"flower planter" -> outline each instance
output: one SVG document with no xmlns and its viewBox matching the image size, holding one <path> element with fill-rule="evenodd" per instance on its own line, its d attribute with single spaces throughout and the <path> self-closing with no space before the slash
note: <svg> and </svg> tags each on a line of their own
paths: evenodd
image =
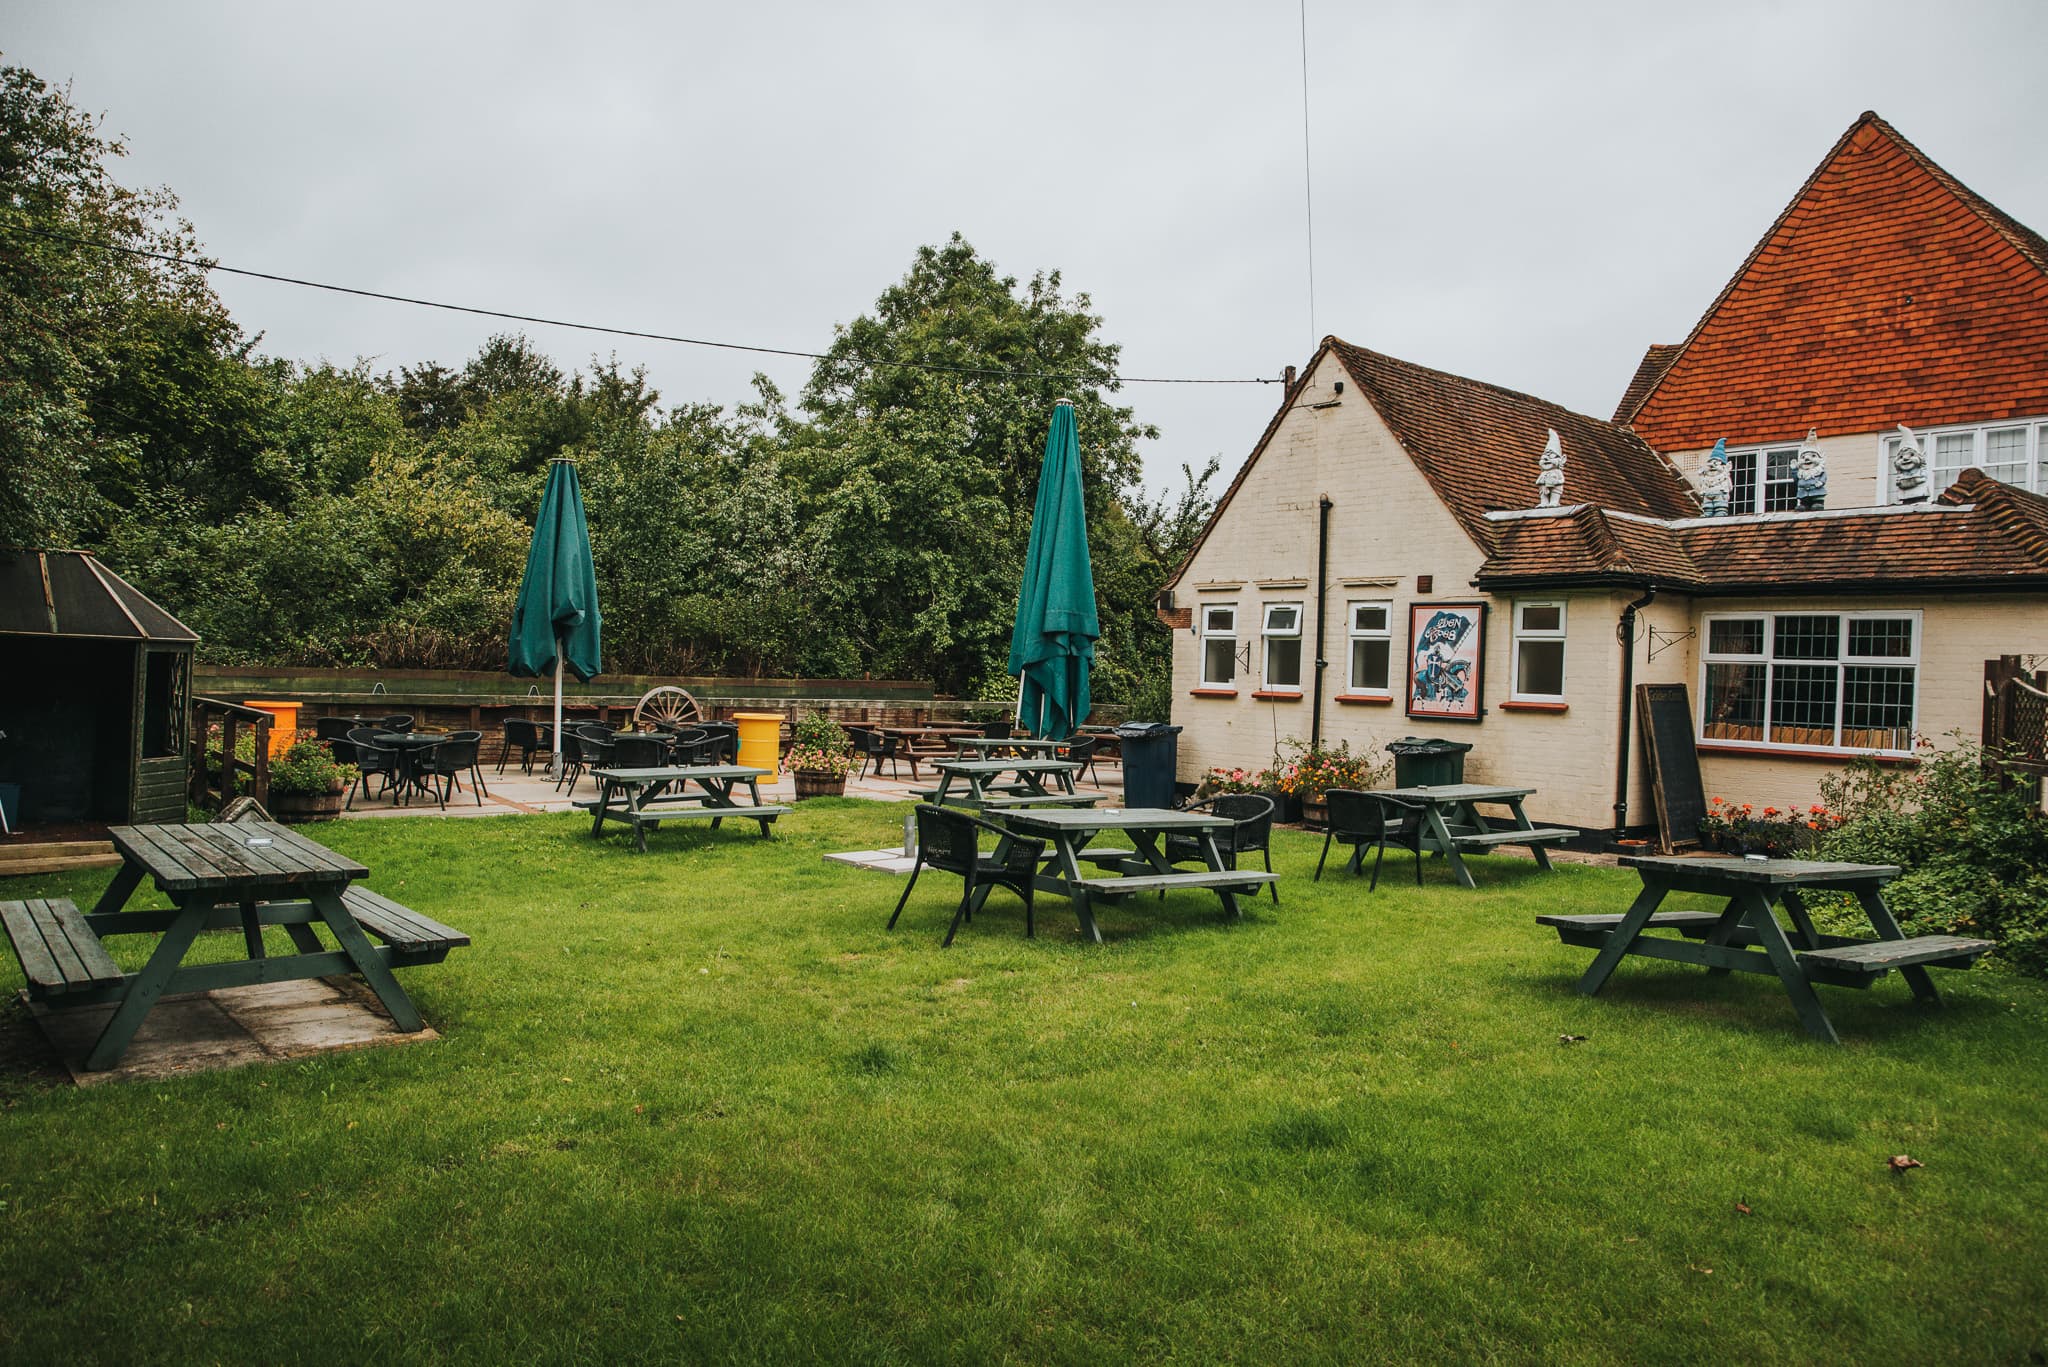
<svg viewBox="0 0 2048 1367">
<path fill-rule="evenodd" d="M 270 811 L 280 819 L 289 822 L 337 818 L 343 810 L 347 788 L 337 785 L 327 792 L 310 794 L 298 793 L 271 793 Z"/>
<path fill-rule="evenodd" d="M 1278 789 L 1263 789 L 1261 794 L 1268 797 L 1275 802 L 1274 820 L 1283 823 L 1298 823 L 1303 819 L 1302 802 L 1297 794 L 1285 792 Z"/>
<path fill-rule="evenodd" d="M 1323 801 L 1305 801 L 1300 802 L 1300 821 L 1309 829 L 1323 829 L 1327 824 L 1327 803 Z"/>
<path fill-rule="evenodd" d="M 844 795 L 847 777 L 844 773 L 835 774 L 821 771 L 795 770 L 793 774 L 796 799 L 801 800 L 807 798 Z"/>
</svg>

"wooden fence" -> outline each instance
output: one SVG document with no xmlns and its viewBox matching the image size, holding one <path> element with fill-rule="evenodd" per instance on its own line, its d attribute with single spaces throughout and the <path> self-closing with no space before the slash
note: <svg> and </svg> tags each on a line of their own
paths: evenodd
<svg viewBox="0 0 2048 1367">
<path fill-rule="evenodd" d="M 2048 777 L 2048 670 L 2036 670 L 2029 677 L 2017 655 L 1986 661 L 1983 737 L 1988 762 L 1997 765 L 2002 777 L 2009 781 L 2025 776 L 2038 789 L 2044 777 Z"/>
</svg>

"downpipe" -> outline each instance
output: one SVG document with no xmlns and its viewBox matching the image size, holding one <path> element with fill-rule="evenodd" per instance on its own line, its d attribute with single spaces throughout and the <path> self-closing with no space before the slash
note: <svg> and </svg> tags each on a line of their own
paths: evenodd
<svg viewBox="0 0 2048 1367">
<path fill-rule="evenodd" d="M 1312 749 L 1319 750 L 1325 673 L 1328 663 L 1324 656 L 1325 603 L 1327 580 L 1328 530 L 1332 499 L 1326 494 L 1319 497 L 1319 519 L 1314 644 L 1314 686 L 1310 744 Z"/>
<path fill-rule="evenodd" d="M 1622 652 L 1622 656 L 1615 800 L 1613 806 L 1615 815 L 1614 838 L 1619 839 L 1625 836 L 1628 824 L 1631 735 L 1633 707 L 1633 653 L 1636 636 L 1637 613 L 1655 600 L 1657 591 L 1652 583 L 1642 597 L 1626 605 L 1618 622 L 1617 636 Z"/>
</svg>

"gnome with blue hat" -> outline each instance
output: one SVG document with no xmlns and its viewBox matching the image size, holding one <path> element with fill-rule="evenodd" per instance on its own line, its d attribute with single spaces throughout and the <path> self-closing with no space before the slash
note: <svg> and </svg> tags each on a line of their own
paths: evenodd
<svg viewBox="0 0 2048 1367">
<path fill-rule="evenodd" d="M 1723 436 L 1718 439 L 1700 468 L 1697 484 L 1702 516 L 1709 517 L 1728 516 L 1732 484 L 1726 440 Z"/>
</svg>

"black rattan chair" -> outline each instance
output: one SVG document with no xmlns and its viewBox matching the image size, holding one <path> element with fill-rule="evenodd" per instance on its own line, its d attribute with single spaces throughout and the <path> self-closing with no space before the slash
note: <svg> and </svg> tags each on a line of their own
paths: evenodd
<svg viewBox="0 0 2048 1367">
<path fill-rule="evenodd" d="M 1000 826 L 959 809 L 922 804 L 917 807 L 918 850 L 909 882 L 886 927 L 893 930 L 923 868 L 928 866 L 963 877 L 963 893 L 941 947 L 950 946 L 962 920 L 971 918 L 971 905 L 979 888 L 998 886 L 1009 888 L 1024 900 L 1028 938 L 1034 935 L 1034 878 L 1044 850 L 1044 841 L 1017 838 Z M 982 854 L 977 843 L 981 831 L 989 831 L 1008 843 L 999 854 Z"/>
<path fill-rule="evenodd" d="M 892 766 L 892 777 L 898 773 L 898 738 L 862 727 L 847 727 L 847 731 L 853 742 L 855 754 L 860 758 L 862 775 L 872 766 L 877 775 L 884 759 Z"/>
<path fill-rule="evenodd" d="M 556 785 L 558 793 L 566 787 L 571 793 L 585 765 L 585 757 L 579 732 L 574 725 L 565 725 L 560 736 L 558 749 L 561 769 Z"/>
<path fill-rule="evenodd" d="M 546 727 L 543 723 L 521 718 L 505 718 L 503 725 L 503 746 L 496 772 L 502 774 L 506 763 L 515 749 L 519 750 L 522 773 L 531 774 L 533 755 L 547 752 Z"/>
<path fill-rule="evenodd" d="M 378 730 L 389 733 L 408 733 L 415 728 L 415 717 L 411 714 L 395 714 L 378 720 L 371 724 Z"/>
<path fill-rule="evenodd" d="M 617 736 L 613 742 L 612 763 L 621 768 L 655 768 L 669 766 L 671 753 L 669 740 L 663 737 L 650 735 Z"/>
<path fill-rule="evenodd" d="M 582 751 L 584 767 L 588 769 L 612 768 L 619 767 L 615 757 L 615 745 L 612 733 L 609 728 L 597 723 L 581 723 L 575 729 Z"/>
<path fill-rule="evenodd" d="M 1362 859 L 1364 845 L 1377 847 L 1369 890 L 1375 890 L 1386 849 L 1389 845 L 1414 851 L 1416 884 L 1422 885 L 1421 855 L 1425 829 L 1423 807 L 1386 794 L 1333 788 L 1326 792 L 1328 830 L 1315 877 L 1319 881 L 1332 841 L 1354 847 L 1353 863 Z"/>
<path fill-rule="evenodd" d="M 980 723 L 983 737 L 993 739 L 1006 739 L 1011 738 L 1014 732 L 1014 725 L 1011 721 L 1004 720 Z"/>
<path fill-rule="evenodd" d="M 345 802 L 345 809 L 352 809 L 353 798 L 359 789 L 366 798 L 372 797 L 369 786 L 372 776 L 382 777 L 380 792 L 389 792 L 398 782 L 402 774 L 401 756 L 396 750 L 377 743 L 378 728 L 363 727 L 352 731 L 344 743 L 353 749 L 353 757 L 350 761 L 358 767 L 359 775 Z"/>
<path fill-rule="evenodd" d="M 479 770 L 481 732 L 470 731 L 453 734 L 416 757 L 417 775 L 433 789 L 443 811 L 460 775 L 467 773 L 473 777 L 475 802 L 481 807 L 484 789 Z"/>
<path fill-rule="evenodd" d="M 1220 795 L 1188 806 L 1189 811 L 1211 811 L 1232 821 L 1230 831 L 1217 834 L 1216 843 L 1227 867 L 1235 871 L 1241 853 L 1260 852 L 1267 873 L 1273 872 L 1270 857 L 1270 832 L 1276 805 L 1272 799 L 1258 794 L 1234 793 Z M 1163 841 L 1166 860 L 1175 864 L 1206 860 L 1199 835 L 1169 835 Z M 1267 885 L 1276 906 L 1279 901 L 1276 882 Z"/>
<path fill-rule="evenodd" d="M 1072 737 L 1056 751 L 1056 758 L 1077 763 L 1083 767 L 1075 775 L 1076 779 L 1085 776 L 1092 782 L 1099 782 L 1094 775 L 1095 753 L 1100 742 L 1094 736 L 1078 735 Z"/>
<path fill-rule="evenodd" d="M 349 718 L 335 717 L 322 717 L 315 720 L 314 727 L 315 739 L 322 741 L 345 740 L 351 731 L 362 724 Z"/>
</svg>

